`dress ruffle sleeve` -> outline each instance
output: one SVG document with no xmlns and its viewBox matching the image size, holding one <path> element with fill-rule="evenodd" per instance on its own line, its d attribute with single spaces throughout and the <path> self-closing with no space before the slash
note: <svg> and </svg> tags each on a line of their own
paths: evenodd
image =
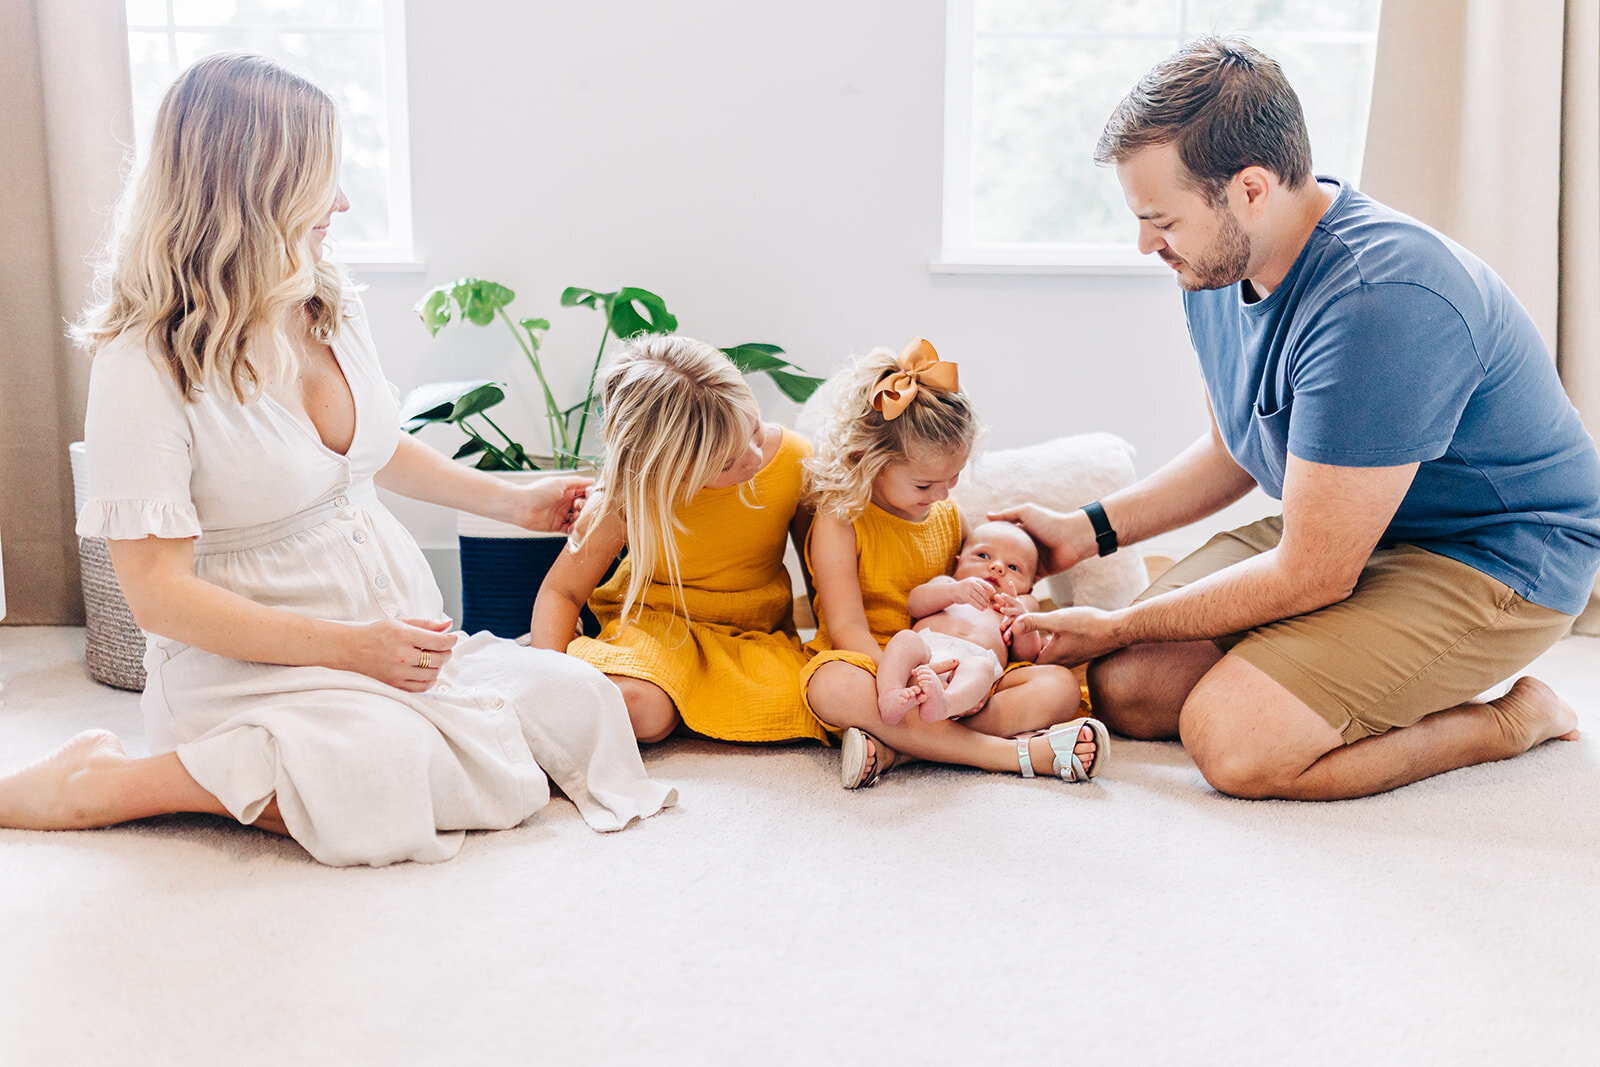
<svg viewBox="0 0 1600 1067">
<path fill-rule="evenodd" d="M 91 370 L 85 429 L 88 494 L 77 520 L 77 534 L 118 540 L 154 537 L 179 539 L 199 537 L 202 525 L 190 492 L 192 429 L 181 393 L 169 372 L 150 355 L 142 342 L 120 337 L 97 352 Z"/>
<path fill-rule="evenodd" d="M 79 537 L 101 537 L 113 540 L 130 540 L 148 537 L 175 539 L 198 538 L 202 532 L 196 510 L 192 504 L 145 500 L 113 500 L 89 499 L 77 518 L 76 531 Z"/>
</svg>

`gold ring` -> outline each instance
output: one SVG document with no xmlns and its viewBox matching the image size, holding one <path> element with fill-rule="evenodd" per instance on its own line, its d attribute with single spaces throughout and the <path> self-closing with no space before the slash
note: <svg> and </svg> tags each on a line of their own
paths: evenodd
<svg viewBox="0 0 1600 1067">
<path fill-rule="evenodd" d="M 427 669 L 431 667 L 431 663 L 430 650 L 422 649 L 420 652 L 420 656 L 418 665 L 420 668 Z"/>
</svg>

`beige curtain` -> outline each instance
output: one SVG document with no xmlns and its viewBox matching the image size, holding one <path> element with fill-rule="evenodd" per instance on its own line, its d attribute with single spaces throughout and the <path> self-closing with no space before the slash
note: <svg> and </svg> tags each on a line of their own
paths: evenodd
<svg viewBox="0 0 1600 1067">
<path fill-rule="evenodd" d="M 1600 5 L 1594 0 L 1385 0 L 1382 6 L 1371 111 L 1360 186 L 1364 191 L 1450 235 L 1492 265 L 1530 311 L 1554 353 L 1563 382 L 1593 436 L 1600 436 Z M 1599 593 L 1577 625 L 1578 632 L 1600 633 Z"/>
<path fill-rule="evenodd" d="M 122 0 L 0 0 L 0 38 L 7 53 L 0 71 L 0 217 L 0 417 L 0 543 L 8 624 L 81 623 L 83 619 L 67 444 L 81 436 L 89 361 L 64 338 L 65 325 L 84 305 L 93 275 L 88 260 L 100 239 L 119 186 L 125 146 L 132 144 L 131 97 L 125 16 Z"/>
</svg>

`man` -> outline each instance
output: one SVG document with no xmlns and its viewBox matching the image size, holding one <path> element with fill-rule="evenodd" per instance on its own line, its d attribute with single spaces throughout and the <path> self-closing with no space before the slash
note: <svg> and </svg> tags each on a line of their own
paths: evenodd
<svg viewBox="0 0 1600 1067">
<path fill-rule="evenodd" d="M 1465 249 L 1337 180 L 1311 176 L 1309 143 L 1298 99 L 1272 59 L 1236 39 L 1201 39 L 1148 72 L 1110 117 L 1095 157 L 1113 166 L 1139 224 L 1139 250 L 1156 254 L 1175 271 L 1210 401 L 1212 430 L 1156 473 L 1086 509 L 1064 515 L 1029 506 L 994 516 L 1021 521 L 1044 545 L 1054 570 L 1217 513 L 1257 485 L 1282 502 L 1282 515 L 1215 538 L 1122 611 L 1071 608 L 1018 623 L 1056 632 L 1048 656 L 1070 664 L 1095 659 L 1088 676 L 1097 716 L 1134 738 L 1180 738 L 1211 785 L 1234 796 L 1330 799 L 1369 795 L 1458 767 L 1511 757 L 1551 738 L 1576 739 L 1576 715 L 1543 683 L 1523 677 L 1500 699 L 1478 704 L 1473 697 L 1516 673 L 1562 636 L 1585 603 L 1600 564 L 1600 458 L 1562 389 L 1536 327 L 1499 278 Z"/>
</svg>

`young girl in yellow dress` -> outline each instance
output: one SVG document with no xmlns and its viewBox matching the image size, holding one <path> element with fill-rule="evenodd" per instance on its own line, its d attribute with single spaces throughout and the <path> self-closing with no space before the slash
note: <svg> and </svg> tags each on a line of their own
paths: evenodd
<svg viewBox="0 0 1600 1067">
<path fill-rule="evenodd" d="M 806 659 L 793 624 L 793 591 L 784 557 L 787 538 L 802 545 L 810 513 L 800 508 L 803 460 L 810 450 L 804 437 L 761 420 L 756 400 L 737 368 L 717 349 L 682 336 L 651 336 L 635 340 L 608 365 L 603 384 L 605 463 L 575 528 L 571 547 L 549 571 L 535 604 L 531 639 L 539 647 L 565 650 L 603 670 L 621 688 L 639 741 L 660 741 L 681 724 L 697 734 L 723 740 L 755 742 L 829 738 L 827 730 L 805 707 L 797 683 Z M 586 601 L 602 625 L 597 637 L 573 637 L 580 609 Z M 628 553 L 610 579 L 596 589 L 610 563 L 625 547 Z"/>
<path fill-rule="evenodd" d="M 888 639 L 912 625 L 907 600 L 912 589 L 950 571 L 964 539 L 963 521 L 948 494 L 966 463 L 979 427 L 969 401 L 959 388 L 956 364 L 940 361 L 932 345 L 918 338 L 899 355 L 879 348 L 824 386 L 825 415 L 815 454 L 804 463 L 809 477 L 807 500 L 817 513 L 807 541 L 806 561 L 814 579 L 818 628 L 800 684 L 808 707 L 826 724 L 843 730 L 841 780 L 846 789 L 870 785 L 902 755 L 992 770 L 1049 773 L 1074 780 L 1096 776 L 1105 765 L 1109 747 L 1106 729 L 1095 720 L 1077 717 L 1082 692 L 1072 672 L 1054 665 L 1019 665 L 1007 670 L 981 711 L 960 720 L 925 721 L 915 714 L 893 725 L 881 721 L 875 679 L 876 668 Z M 932 665 L 936 674 L 951 670 L 955 661 Z"/>
</svg>

